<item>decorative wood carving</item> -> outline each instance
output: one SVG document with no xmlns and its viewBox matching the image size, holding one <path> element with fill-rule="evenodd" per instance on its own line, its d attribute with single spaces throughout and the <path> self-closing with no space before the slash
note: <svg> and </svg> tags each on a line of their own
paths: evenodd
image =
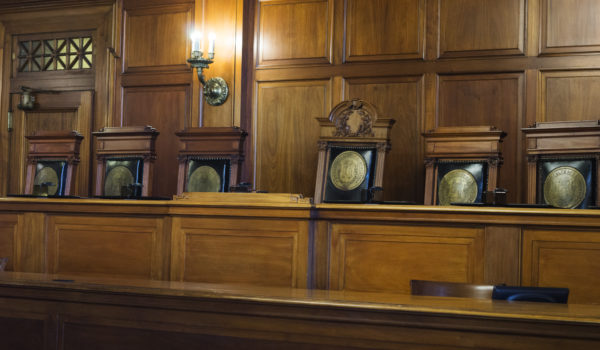
<svg viewBox="0 0 600 350">
<path fill-rule="evenodd" d="M 143 159 L 143 177 L 141 196 L 150 196 L 151 194 L 154 163 L 156 159 L 155 143 L 159 132 L 151 126 L 130 126 L 128 127 L 106 127 L 97 132 L 93 133 L 97 140 L 96 154 L 98 162 L 96 177 L 96 188 L 95 192 L 96 196 L 100 196 L 104 195 L 104 185 L 106 166 L 107 160 L 114 157 L 120 158 L 133 157 L 138 157 Z"/>
<path fill-rule="evenodd" d="M 187 175 L 189 161 L 195 158 L 206 159 L 229 160 L 229 186 L 235 186 L 240 182 L 241 170 L 241 165 L 244 159 L 243 144 L 247 133 L 238 127 L 202 127 L 200 128 L 189 128 L 176 133 L 180 141 L 178 177 L 177 194 L 181 195 L 185 190 L 186 185 L 188 181 Z M 230 190 L 226 187 L 225 191 Z"/>
<path fill-rule="evenodd" d="M 80 160 L 79 155 L 81 142 L 84 137 L 76 131 L 36 131 L 34 134 L 26 137 L 29 143 L 27 162 L 27 171 L 25 189 L 25 194 L 32 194 L 36 173 L 36 167 L 38 162 L 45 160 L 61 160 L 67 162 L 65 186 L 63 195 L 68 196 L 73 194 L 75 187 L 75 174 Z"/>
<path fill-rule="evenodd" d="M 395 121 L 387 118 L 379 118 L 375 106 L 365 101 L 358 99 L 353 99 L 348 101 L 344 101 L 334 107 L 327 118 L 317 118 L 320 124 L 320 132 L 318 164 L 314 201 L 321 204 L 326 198 L 326 190 L 328 183 L 330 161 L 332 160 L 332 148 L 351 149 L 374 149 L 375 164 L 372 166 L 373 172 L 368 174 L 374 179 L 372 185 L 366 187 L 382 187 L 385 155 L 390 147 L 390 130 Z"/>
<path fill-rule="evenodd" d="M 438 191 L 437 187 L 440 162 L 485 162 L 487 166 L 487 179 L 482 180 L 488 185 L 484 190 L 493 190 L 497 187 L 498 171 L 502 163 L 501 148 L 501 143 L 505 133 L 492 126 L 472 126 L 470 127 L 440 127 L 423 134 L 426 146 L 425 157 L 426 175 L 424 204 L 429 205 L 436 205 L 438 201 Z"/>
<path fill-rule="evenodd" d="M 374 135 L 372 128 L 377 118 L 377 113 L 372 105 L 365 105 L 362 100 L 354 99 L 350 101 L 345 101 L 337 105 L 332 111 L 329 116 L 329 120 L 335 125 L 335 131 L 333 136 L 338 137 L 373 137 Z"/>
</svg>

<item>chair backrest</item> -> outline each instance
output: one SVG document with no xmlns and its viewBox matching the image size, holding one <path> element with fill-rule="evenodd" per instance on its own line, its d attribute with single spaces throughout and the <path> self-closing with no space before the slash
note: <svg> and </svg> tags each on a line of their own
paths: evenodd
<svg viewBox="0 0 600 350">
<path fill-rule="evenodd" d="M 32 135 L 26 136 L 29 145 L 25 186 L 25 194 L 31 194 L 39 196 L 60 196 L 81 195 L 75 191 L 75 185 L 77 174 L 77 166 L 80 160 L 79 151 L 83 137 L 77 131 L 37 131 Z"/>
<path fill-rule="evenodd" d="M 463 283 L 433 281 L 415 280 L 411 280 L 411 295 L 435 296 L 458 297 L 485 299 L 491 299 L 494 286 L 492 285 L 487 285 Z"/>
<path fill-rule="evenodd" d="M 4 257 L 5 258 L 0 258 L 0 271 L 4 271 L 6 266 L 8 262 L 8 258 Z"/>
<path fill-rule="evenodd" d="M 151 126 L 127 126 L 125 127 L 104 127 L 100 131 L 91 133 L 96 137 L 96 154 L 97 160 L 95 196 L 136 198 L 152 196 L 154 165 L 157 157 L 156 148 L 156 142 L 159 132 Z"/>
</svg>

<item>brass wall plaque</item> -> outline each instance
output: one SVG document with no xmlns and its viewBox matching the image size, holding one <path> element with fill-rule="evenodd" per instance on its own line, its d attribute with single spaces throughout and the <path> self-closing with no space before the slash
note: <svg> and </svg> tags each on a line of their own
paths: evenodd
<svg viewBox="0 0 600 350">
<path fill-rule="evenodd" d="M 330 179 L 333 185 L 339 190 L 348 191 L 356 189 L 365 179 L 367 172 L 367 165 L 365 160 L 358 152 L 352 151 L 344 151 L 337 156 L 333 161 L 329 173 Z"/>
<path fill-rule="evenodd" d="M 121 190 L 122 186 L 127 186 L 134 183 L 134 177 L 131 171 L 125 166 L 120 165 L 116 166 L 110 170 L 106 177 L 104 189 L 104 196 L 121 196 Z"/>
<path fill-rule="evenodd" d="M 197 168 L 192 172 L 188 181 L 187 190 L 189 192 L 219 192 L 221 188 L 221 179 L 219 175 L 214 168 L 210 166 L 205 165 Z"/>
<path fill-rule="evenodd" d="M 440 182 L 438 190 L 438 199 L 440 205 L 449 205 L 452 203 L 471 203 L 475 202 L 478 193 L 477 182 L 474 176 L 469 172 L 463 169 L 455 169 L 445 174 Z"/>
<path fill-rule="evenodd" d="M 545 203 L 549 204 L 555 207 L 562 208 L 575 208 L 579 206 L 585 198 L 586 192 L 586 182 L 582 174 L 575 168 L 568 166 L 560 166 L 551 171 L 546 177 L 543 187 L 544 199 Z"/>
<path fill-rule="evenodd" d="M 45 183 L 48 184 L 48 189 L 47 194 L 53 196 L 51 195 L 56 195 L 58 188 L 59 178 L 58 180 L 58 175 L 54 169 L 50 167 L 46 166 L 38 171 L 37 172 L 34 179 L 34 185 L 41 185 Z"/>
</svg>

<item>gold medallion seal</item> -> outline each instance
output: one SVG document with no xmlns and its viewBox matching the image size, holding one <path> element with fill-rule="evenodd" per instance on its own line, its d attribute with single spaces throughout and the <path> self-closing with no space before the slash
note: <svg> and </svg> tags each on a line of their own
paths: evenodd
<svg viewBox="0 0 600 350">
<path fill-rule="evenodd" d="M 455 169 L 445 174 L 440 182 L 438 190 L 439 205 L 449 205 L 452 203 L 472 203 L 476 200 L 478 192 L 476 179 L 471 173 L 463 169 Z"/>
<path fill-rule="evenodd" d="M 348 191 L 356 189 L 357 187 L 361 185 L 365 178 L 367 173 L 367 165 L 365 159 L 358 153 L 354 151 L 344 151 L 337 156 L 333 161 L 329 173 L 330 179 L 333 185 L 339 190 Z"/>
<path fill-rule="evenodd" d="M 562 166 L 554 169 L 547 175 L 543 187 L 544 199 L 545 203 L 560 208 L 575 208 L 579 206 L 585 198 L 586 192 L 586 183 L 582 174 L 575 168 L 568 166 Z"/>
<path fill-rule="evenodd" d="M 219 175 L 215 169 L 210 166 L 205 165 L 199 167 L 194 170 L 190 176 L 187 186 L 187 192 L 218 192 L 221 188 L 221 179 Z"/>
<path fill-rule="evenodd" d="M 120 165 L 116 166 L 110 170 L 106 177 L 104 191 L 104 196 L 122 196 L 121 189 L 123 186 L 127 186 L 134 183 L 134 179 L 133 175 L 129 169 L 124 166 Z"/>
<path fill-rule="evenodd" d="M 53 168 L 49 167 L 44 167 L 37 172 L 34 179 L 34 185 L 40 185 L 45 183 L 49 183 L 48 190 L 47 194 L 51 196 L 56 195 L 58 188 L 58 184 L 59 180 L 56 172 Z"/>
</svg>

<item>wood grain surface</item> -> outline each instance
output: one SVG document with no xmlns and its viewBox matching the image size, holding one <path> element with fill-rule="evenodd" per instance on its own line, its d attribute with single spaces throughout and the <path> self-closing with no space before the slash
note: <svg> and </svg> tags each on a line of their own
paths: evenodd
<svg viewBox="0 0 600 350">
<path fill-rule="evenodd" d="M 599 342 L 600 310 L 597 305 L 562 305 L 542 303 L 512 302 L 464 298 L 415 296 L 396 294 L 337 292 L 284 288 L 273 288 L 225 285 L 108 279 L 89 279 L 65 275 L 19 274 L 5 272 L 0 275 L 0 324 L 3 330 L 3 344 L 30 349 L 45 347 L 49 349 L 109 348 L 120 349 L 188 349 L 201 345 L 216 349 L 253 348 L 270 349 L 355 349 L 430 348 L 479 349 L 484 348 L 507 349 L 523 348 L 534 349 L 587 349 L 597 347 Z"/>
</svg>

